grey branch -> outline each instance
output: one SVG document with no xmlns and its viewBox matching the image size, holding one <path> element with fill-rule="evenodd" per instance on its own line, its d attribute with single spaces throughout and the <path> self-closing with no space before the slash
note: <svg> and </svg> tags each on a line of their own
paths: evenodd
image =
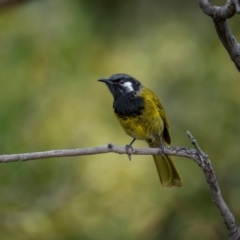
<svg viewBox="0 0 240 240">
<path fill-rule="evenodd" d="M 240 240 L 240 228 L 237 226 L 233 215 L 229 209 L 222 196 L 220 188 L 218 184 L 216 176 L 210 161 L 207 155 L 202 151 L 197 143 L 196 139 L 192 136 L 190 132 L 187 132 L 192 144 L 194 145 L 195 149 L 191 149 L 183 147 L 164 147 L 163 153 L 167 155 L 183 157 L 191 159 L 195 161 L 199 166 L 202 170 L 205 176 L 207 182 L 211 191 L 213 201 L 214 201 L 218 208 L 223 218 L 227 228 L 229 231 L 229 240 Z M 125 150 L 127 148 L 112 144 L 108 144 L 108 145 L 90 148 L 78 149 L 56 150 L 20 154 L 0 155 L 0 163 L 7 163 L 11 162 L 33 160 L 51 158 L 59 157 L 80 156 L 107 153 L 129 154 L 134 155 L 158 155 L 162 153 L 160 148 L 136 148 Z"/>
<path fill-rule="evenodd" d="M 229 55 L 231 59 L 234 63 L 239 72 L 240 70 L 240 45 L 235 38 L 232 33 L 227 20 L 228 19 L 232 17 L 237 13 L 240 13 L 240 4 L 239 0 L 227 0 L 227 2 L 224 6 L 220 6 L 222 7 L 212 5 L 208 0 L 198 0 L 200 6 L 204 13 L 211 17 L 212 17 L 218 36 Z"/>
<path fill-rule="evenodd" d="M 20 154 L 0 155 L 0 163 L 6 163 L 20 161 L 24 161 L 42 159 L 59 157 L 80 156 L 107 153 L 129 154 L 134 155 L 157 155 L 161 154 L 160 149 L 156 148 L 136 148 L 125 150 L 127 148 L 112 144 L 90 148 L 86 148 L 59 150 L 54 150 L 41 152 L 37 152 Z M 165 147 L 164 153 L 168 155 L 186 157 L 186 158 L 195 159 L 196 157 L 197 151 L 193 149 L 189 149 L 182 147 Z"/>
<path fill-rule="evenodd" d="M 220 187 L 219 187 L 215 173 L 208 156 L 202 151 L 198 144 L 196 140 L 191 134 L 188 130 L 187 134 L 190 138 L 191 142 L 195 147 L 198 152 L 198 156 L 200 159 L 200 161 L 197 161 L 194 159 L 198 164 L 204 173 L 207 182 L 210 188 L 212 196 L 213 201 L 217 206 L 224 220 L 226 226 L 229 232 L 229 239 L 232 240 L 239 240 L 240 238 L 240 229 L 237 225 L 235 221 L 235 219 L 228 207 L 222 196 Z"/>
</svg>

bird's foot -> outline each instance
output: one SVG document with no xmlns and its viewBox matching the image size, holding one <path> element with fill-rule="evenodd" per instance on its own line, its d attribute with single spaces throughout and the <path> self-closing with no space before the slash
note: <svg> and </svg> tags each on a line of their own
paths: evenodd
<svg viewBox="0 0 240 240">
<path fill-rule="evenodd" d="M 161 150 L 161 155 L 164 156 L 164 147 L 165 147 L 162 140 L 161 141 L 159 146 L 160 152 Z"/>
<path fill-rule="evenodd" d="M 133 148 L 132 145 L 136 139 L 134 137 L 133 139 L 130 143 L 129 145 L 128 143 L 125 147 L 125 148 L 127 152 L 129 161 L 131 161 L 131 153 L 130 155 L 129 150 L 130 148 L 133 152 Z"/>
<path fill-rule="evenodd" d="M 131 161 L 131 153 L 130 155 L 129 150 L 130 148 L 133 152 L 133 148 L 132 145 L 128 144 L 125 146 L 125 150 L 126 149 L 129 161 Z"/>
</svg>

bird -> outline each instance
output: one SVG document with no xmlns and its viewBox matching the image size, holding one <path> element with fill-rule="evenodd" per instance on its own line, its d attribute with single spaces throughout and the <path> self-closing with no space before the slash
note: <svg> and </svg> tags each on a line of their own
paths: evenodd
<svg viewBox="0 0 240 240">
<path fill-rule="evenodd" d="M 142 140 L 146 142 L 150 148 L 159 148 L 163 151 L 164 146 L 170 145 L 171 141 L 169 125 L 169 122 L 162 105 L 157 96 L 149 89 L 143 86 L 140 81 L 129 75 L 124 73 L 116 73 L 107 78 L 100 78 L 98 81 L 105 83 L 113 96 L 113 109 L 116 117 L 126 134 L 133 138 L 130 144 L 126 145 L 127 149 L 132 148 L 132 145 L 135 140 Z M 154 160 L 161 184 L 165 188 L 169 188 L 175 186 L 180 188 L 183 184 L 180 175 L 170 155 L 161 154 L 163 155 L 153 155 Z"/>
</svg>

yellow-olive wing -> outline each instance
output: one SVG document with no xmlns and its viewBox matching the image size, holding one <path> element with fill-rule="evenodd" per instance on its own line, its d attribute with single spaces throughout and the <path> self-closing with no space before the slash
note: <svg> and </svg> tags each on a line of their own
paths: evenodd
<svg viewBox="0 0 240 240">
<path fill-rule="evenodd" d="M 152 100 L 155 104 L 164 123 L 164 129 L 162 135 L 164 141 L 168 144 L 172 143 L 171 142 L 170 132 L 170 128 L 168 120 L 165 112 L 163 107 L 158 98 L 152 91 L 148 89 L 152 94 L 149 94 L 152 96 Z"/>
</svg>

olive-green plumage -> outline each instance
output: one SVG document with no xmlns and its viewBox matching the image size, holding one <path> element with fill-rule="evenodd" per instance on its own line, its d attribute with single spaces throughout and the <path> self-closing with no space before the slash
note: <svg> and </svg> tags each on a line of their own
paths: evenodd
<svg viewBox="0 0 240 240">
<path fill-rule="evenodd" d="M 100 81 L 105 82 L 108 86 L 114 97 L 114 102 L 113 106 L 116 117 L 126 133 L 133 138 L 145 141 L 151 147 L 159 147 L 163 144 L 166 145 L 171 143 L 168 120 L 164 110 L 157 96 L 150 90 L 142 86 L 141 83 L 132 77 L 126 74 L 113 74 L 110 78 L 104 79 L 100 79 Z M 153 156 L 161 183 L 164 188 L 175 186 L 182 187 L 182 180 L 175 166 L 171 157 L 167 155 L 155 155 Z"/>
</svg>

